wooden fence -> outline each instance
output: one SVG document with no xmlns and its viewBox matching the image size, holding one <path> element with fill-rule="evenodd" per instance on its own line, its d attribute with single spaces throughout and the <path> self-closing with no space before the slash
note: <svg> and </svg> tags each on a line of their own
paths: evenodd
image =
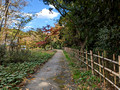
<svg viewBox="0 0 120 90">
<path fill-rule="evenodd" d="M 113 60 L 109 59 L 105 57 L 104 53 L 101 54 L 101 56 L 99 50 L 97 56 L 95 53 L 94 55 L 92 51 L 88 52 L 89 51 L 82 51 L 82 52 L 76 49 L 72 49 L 70 48 L 64 47 L 64 50 L 70 54 L 75 55 L 73 56 L 81 62 L 79 63 L 84 63 L 86 65 L 86 69 L 88 70 L 90 69 L 92 70 L 92 74 L 94 75 L 98 75 L 100 77 L 100 81 L 103 81 L 104 85 L 104 87 L 106 86 L 108 82 L 116 88 L 114 89 L 116 89 L 120 90 L 120 57 L 119 55 L 117 60 L 116 61 L 115 54 L 113 54 Z"/>
</svg>

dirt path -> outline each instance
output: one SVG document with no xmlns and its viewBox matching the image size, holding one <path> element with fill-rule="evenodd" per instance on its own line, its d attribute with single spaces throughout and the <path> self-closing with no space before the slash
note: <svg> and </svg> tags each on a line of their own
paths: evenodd
<svg viewBox="0 0 120 90">
<path fill-rule="evenodd" d="M 57 53 L 45 64 L 35 76 L 34 79 L 35 77 L 35 79 L 31 81 L 31 82 L 27 84 L 25 88 L 22 90 L 25 90 L 27 87 L 27 90 L 29 89 L 30 90 L 67 90 L 65 89 L 70 90 L 76 90 L 74 89 L 73 89 L 71 81 L 71 75 L 68 68 L 67 63 L 66 63 L 64 55 L 62 50 L 57 50 Z"/>
</svg>

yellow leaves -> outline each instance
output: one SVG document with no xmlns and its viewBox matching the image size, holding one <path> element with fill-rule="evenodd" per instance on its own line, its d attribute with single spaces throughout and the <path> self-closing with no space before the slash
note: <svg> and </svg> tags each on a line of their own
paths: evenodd
<svg viewBox="0 0 120 90">
<path fill-rule="evenodd" d="M 29 90 L 29 88 L 26 88 L 26 90 Z"/>
<path fill-rule="evenodd" d="M 8 12 L 8 15 L 10 15 L 12 14 Z"/>
<path fill-rule="evenodd" d="M 33 79 L 29 79 L 31 80 L 35 80 L 37 78 L 31 78 Z"/>
<path fill-rule="evenodd" d="M 26 82 L 30 82 L 31 80 L 35 80 L 35 78 L 30 79 L 24 78 L 23 82 L 26 83 Z"/>
<path fill-rule="evenodd" d="M 63 2 L 63 0 L 57 0 L 61 5 Z"/>
<path fill-rule="evenodd" d="M 5 7 L 1 6 L 0 5 L 0 9 L 3 9 Z"/>
<path fill-rule="evenodd" d="M 89 90 L 90 88 L 88 85 L 87 89 Z"/>
<path fill-rule="evenodd" d="M 29 81 L 27 78 L 24 78 L 23 82 L 25 83 Z"/>
<path fill-rule="evenodd" d="M 24 90 L 29 90 L 29 88 L 27 88 Z M 23 90 L 23 89 L 19 89 L 19 90 Z"/>
</svg>

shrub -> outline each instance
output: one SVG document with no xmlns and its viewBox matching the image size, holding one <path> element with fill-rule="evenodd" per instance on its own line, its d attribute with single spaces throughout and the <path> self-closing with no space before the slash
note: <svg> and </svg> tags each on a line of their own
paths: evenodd
<svg viewBox="0 0 120 90">
<path fill-rule="evenodd" d="M 4 57 L 3 63 L 5 64 L 6 63 L 14 63 L 21 62 L 28 61 L 31 57 L 32 56 L 30 51 L 28 50 L 21 50 L 19 51 L 11 51 L 7 52 L 5 56 Z"/>
<path fill-rule="evenodd" d="M 6 53 L 6 49 L 5 45 L 0 45 L 0 63 L 2 63 L 2 61 Z"/>
</svg>

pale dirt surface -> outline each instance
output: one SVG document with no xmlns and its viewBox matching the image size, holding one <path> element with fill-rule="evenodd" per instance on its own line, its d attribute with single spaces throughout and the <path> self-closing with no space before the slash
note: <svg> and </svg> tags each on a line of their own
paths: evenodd
<svg viewBox="0 0 120 90">
<path fill-rule="evenodd" d="M 75 90 L 71 80 L 71 74 L 67 65 L 67 63 L 65 59 L 65 57 L 62 50 L 57 50 L 56 54 L 42 67 L 34 77 L 34 79 L 29 82 L 22 90 Z"/>
</svg>

